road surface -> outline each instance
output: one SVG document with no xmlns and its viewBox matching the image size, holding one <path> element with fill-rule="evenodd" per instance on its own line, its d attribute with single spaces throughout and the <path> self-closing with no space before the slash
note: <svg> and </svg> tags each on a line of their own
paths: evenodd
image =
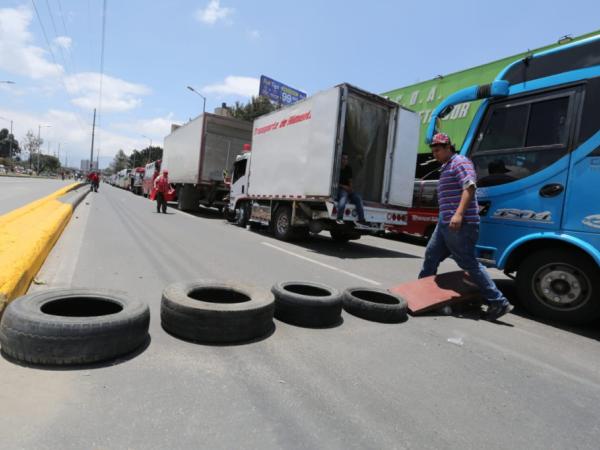
<svg viewBox="0 0 600 450">
<path fill-rule="evenodd" d="M 90 194 L 78 209 L 37 279 L 47 284 L 33 287 L 72 286 L 119 289 L 148 303 L 151 309 L 150 344 L 136 355 L 107 364 L 70 370 L 52 370 L 20 366 L 0 358 L 2 420 L 0 424 L 0 448 L 65 449 L 96 448 L 124 449 L 229 448 L 353 449 L 414 448 L 447 449 L 564 448 L 597 449 L 600 430 L 600 364 L 597 329 L 563 329 L 511 314 L 498 325 L 470 317 L 427 316 L 392 325 L 373 323 L 344 314 L 344 322 L 336 328 L 318 330 L 295 327 L 276 321 L 275 333 L 262 340 L 244 345 L 212 346 L 183 342 L 161 330 L 159 311 L 161 292 L 168 283 L 189 279 L 232 279 L 268 288 L 276 281 L 296 279 L 323 282 L 338 288 L 360 285 L 385 287 L 417 277 L 424 248 L 412 244 L 370 237 L 344 247 L 322 238 L 303 244 L 289 244 L 226 223 L 213 213 L 195 216 L 171 210 L 169 215 L 156 214 L 154 205 L 145 199 L 103 184 L 98 194 Z M 502 288 L 510 293 L 512 283 L 500 279 Z M 455 270 L 452 262 L 443 264 L 442 270 Z"/>
<path fill-rule="evenodd" d="M 14 177 L 0 176 L 0 215 L 4 214 L 27 204 L 52 193 L 64 186 L 73 183 L 73 180 L 62 180 L 24 177 Z"/>
</svg>

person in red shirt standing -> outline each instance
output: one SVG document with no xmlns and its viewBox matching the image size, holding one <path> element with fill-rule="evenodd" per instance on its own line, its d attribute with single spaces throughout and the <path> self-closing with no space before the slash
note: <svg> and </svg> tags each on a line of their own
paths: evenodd
<svg viewBox="0 0 600 450">
<path fill-rule="evenodd" d="M 96 192 L 98 191 L 99 181 L 99 177 L 97 173 L 93 171 L 89 173 L 87 178 L 90 182 L 92 191 Z"/>
<path fill-rule="evenodd" d="M 162 174 L 157 177 L 154 182 L 154 187 L 156 191 L 157 213 L 161 213 L 161 209 L 165 215 L 167 211 L 167 205 L 166 196 L 169 190 L 168 170 L 164 169 Z"/>
</svg>

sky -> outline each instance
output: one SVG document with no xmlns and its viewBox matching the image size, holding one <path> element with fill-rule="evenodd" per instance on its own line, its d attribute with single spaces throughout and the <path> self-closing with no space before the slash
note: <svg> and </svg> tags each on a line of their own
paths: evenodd
<svg viewBox="0 0 600 450">
<path fill-rule="evenodd" d="M 11 81 L 15 84 L 0 83 L 0 127 L 9 127 L 12 119 L 15 137 L 21 141 L 28 130 L 42 133 L 44 153 L 59 154 L 63 164 L 78 167 L 81 159 L 89 158 L 93 109 L 99 109 L 95 147 L 100 154 L 100 167 L 106 167 L 120 148 L 127 153 L 150 145 L 162 145 L 172 123 L 182 123 L 202 113 L 203 98 L 185 88 L 190 85 L 207 98 L 206 110 L 211 112 L 223 102 L 245 101 L 258 93 L 259 78 L 263 74 L 310 94 L 347 81 L 366 90 L 379 93 L 492 61 L 558 41 L 565 34 L 576 36 L 600 29 L 600 3 L 596 0 L 572 0 L 563 4 L 552 4 L 545 0 L 468 1 L 314 0 L 303 1 L 247 0 L 106 0 L 106 11 L 103 15 L 104 0 L 0 0 L 0 81 Z M 103 16 L 105 20 L 105 43 L 102 57 Z"/>
</svg>

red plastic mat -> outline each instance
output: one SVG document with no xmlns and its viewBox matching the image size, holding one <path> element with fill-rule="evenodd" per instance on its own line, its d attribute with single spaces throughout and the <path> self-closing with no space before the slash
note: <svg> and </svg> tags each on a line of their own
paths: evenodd
<svg viewBox="0 0 600 450">
<path fill-rule="evenodd" d="M 462 271 L 457 271 L 424 278 L 398 285 L 389 289 L 392 293 L 402 296 L 407 302 L 410 313 L 414 315 L 424 313 L 428 311 L 438 309 L 448 304 L 464 303 L 479 300 L 481 296 L 479 289 L 472 282 L 469 278 L 468 274 Z"/>
</svg>

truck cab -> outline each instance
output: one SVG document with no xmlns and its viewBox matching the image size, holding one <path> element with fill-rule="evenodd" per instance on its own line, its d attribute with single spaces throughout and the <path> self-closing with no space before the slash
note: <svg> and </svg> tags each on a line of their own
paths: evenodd
<svg viewBox="0 0 600 450">
<path fill-rule="evenodd" d="M 600 37 L 595 37 L 532 55 L 505 68 L 491 85 L 468 88 L 449 97 L 434 111 L 428 134 L 430 139 L 438 124 L 436 120 L 447 114 L 453 104 L 483 99 L 460 152 L 473 161 L 478 177 L 478 200 L 480 205 L 481 229 L 477 250 L 480 260 L 515 275 L 519 298 L 531 312 L 547 319 L 578 323 L 600 318 Z"/>
</svg>

